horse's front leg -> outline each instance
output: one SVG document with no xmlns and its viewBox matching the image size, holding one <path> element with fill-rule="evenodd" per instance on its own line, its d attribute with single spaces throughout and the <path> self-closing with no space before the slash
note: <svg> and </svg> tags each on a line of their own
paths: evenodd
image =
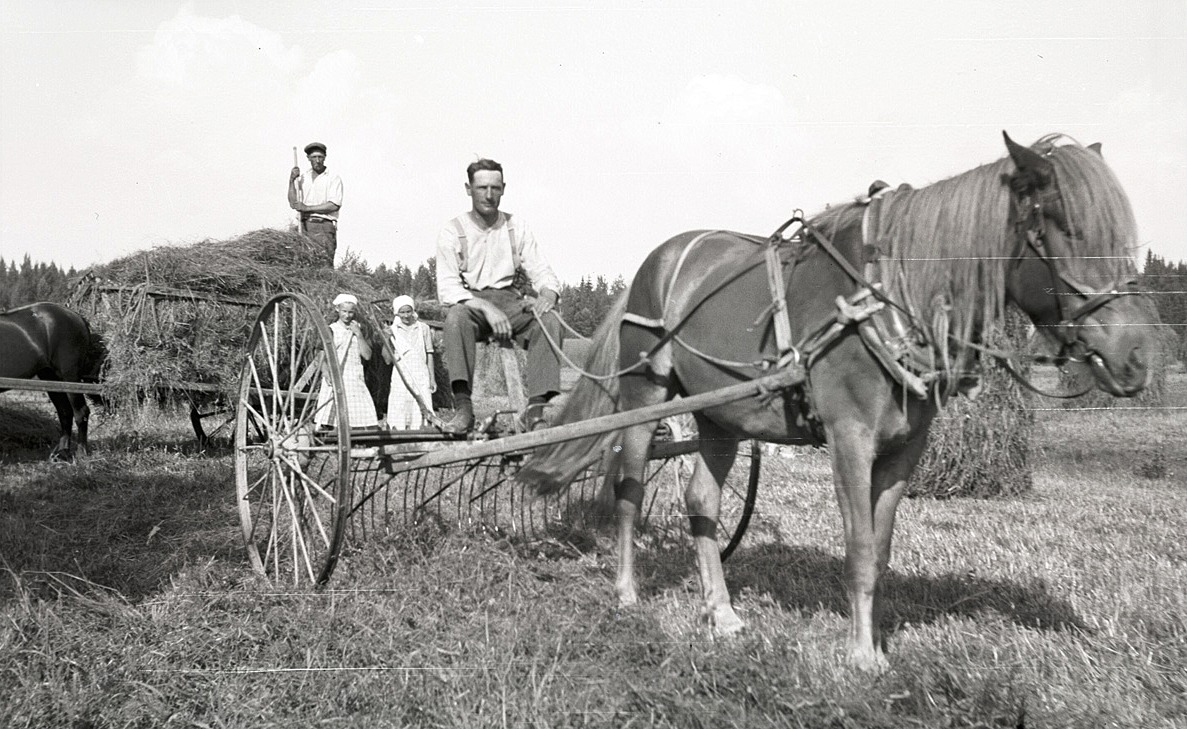
<svg viewBox="0 0 1187 729">
<path fill-rule="evenodd" d="M 885 637 L 882 631 L 882 615 L 884 603 L 881 577 L 887 572 L 891 555 L 893 531 L 898 504 L 906 489 L 908 479 L 923 453 L 927 440 L 927 430 L 925 424 L 915 437 L 898 448 L 879 455 L 873 465 L 870 503 L 873 515 L 874 538 L 876 547 L 875 566 L 879 580 L 875 585 L 871 623 L 874 649 L 884 654 L 887 648 Z"/>
<path fill-rule="evenodd" d="M 89 406 L 86 400 L 86 396 L 82 394 L 72 394 L 71 399 L 73 414 L 73 418 L 77 433 L 77 440 L 79 452 L 86 456 L 89 452 L 88 437 L 88 429 L 90 410 Z"/>
<path fill-rule="evenodd" d="M 50 452 L 49 461 L 72 460 L 73 454 L 72 436 L 74 421 L 74 413 L 69 394 L 64 392 L 49 392 L 48 395 L 55 408 L 59 420 L 60 434 L 58 445 Z"/>
<path fill-rule="evenodd" d="M 878 555 L 879 549 L 874 526 L 871 483 L 874 458 L 874 435 L 864 423 L 850 422 L 830 428 L 829 438 L 835 490 L 843 521 L 845 548 L 844 578 L 850 606 L 849 653 L 853 663 L 864 670 L 883 670 L 887 665 L 875 620 L 875 606 L 879 574 Z"/>
<path fill-rule="evenodd" d="M 719 430 L 703 419 L 699 419 L 700 438 L 701 444 L 693 474 L 685 492 L 685 497 L 694 544 L 705 613 L 717 635 L 729 635 L 740 631 L 745 625 L 733 609 L 724 577 L 716 534 L 720 512 L 721 496 L 726 478 L 736 458 L 738 440 Z"/>
<path fill-rule="evenodd" d="M 881 580 L 888 568 L 897 506 L 905 490 L 908 479 L 926 444 L 926 422 L 917 435 L 900 446 L 875 457 L 874 436 L 860 423 L 837 429 L 832 434 L 832 454 L 835 486 L 844 524 L 846 552 L 845 561 L 845 579 L 850 605 L 849 649 L 851 660 L 864 670 L 882 670 L 887 667 L 885 638 L 881 626 L 883 602 Z"/>
</svg>

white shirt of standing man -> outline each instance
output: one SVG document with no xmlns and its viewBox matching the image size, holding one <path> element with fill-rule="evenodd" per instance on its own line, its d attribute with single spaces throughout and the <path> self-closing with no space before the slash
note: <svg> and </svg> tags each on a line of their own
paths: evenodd
<svg viewBox="0 0 1187 729">
<path fill-rule="evenodd" d="M 304 148 L 310 165 L 310 170 L 302 174 L 299 167 L 294 166 L 290 174 L 289 197 L 290 207 L 300 213 L 303 220 L 309 218 L 337 221 L 343 198 L 343 184 L 338 174 L 327 172 L 326 165 L 326 146 L 320 143 L 311 143 Z"/>
</svg>

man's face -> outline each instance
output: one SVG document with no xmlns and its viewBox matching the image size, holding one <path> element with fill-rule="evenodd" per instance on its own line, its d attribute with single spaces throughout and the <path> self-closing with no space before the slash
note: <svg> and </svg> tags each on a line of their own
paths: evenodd
<svg viewBox="0 0 1187 729">
<path fill-rule="evenodd" d="M 502 173 L 497 171 L 480 170 L 474 173 L 473 181 L 466 184 L 466 190 L 472 201 L 473 209 L 478 213 L 485 216 L 492 215 L 498 211 L 504 188 Z"/>
<path fill-rule="evenodd" d="M 319 151 L 315 151 L 307 155 L 307 158 L 310 163 L 313 170 L 319 174 L 323 172 L 325 168 L 325 161 L 326 155 Z"/>
</svg>

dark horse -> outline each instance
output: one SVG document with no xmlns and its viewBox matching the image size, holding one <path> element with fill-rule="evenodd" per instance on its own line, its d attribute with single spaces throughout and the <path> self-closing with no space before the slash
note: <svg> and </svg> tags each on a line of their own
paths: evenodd
<svg viewBox="0 0 1187 729">
<path fill-rule="evenodd" d="M 1136 226 L 1126 196 L 1100 155 L 1099 145 L 1083 147 L 1059 135 L 1046 136 L 1028 149 L 1005 137 L 1009 156 L 921 189 L 907 187 L 833 207 L 806 221 L 791 238 L 765 238 L 720 231 L 683 233 L 652 251 L 596 336 L 588 369 L 604 377 L 581 379 L 558 418 L 561 424 L 719 389 L 783 368 L 802 367 L 807 375 L 800 384 L 695 413 L 702 448 L 685 494 L 706 614 L 718 634 L 730 634 L 744 627 L 731 605 L 714 536 L 722 484 L 736 457 L 738 441 L 750 438 L 781 443 L 827 442 L 844 529 L 846 586 L 850 605 L 849 655 L 862 668 L 879 669 L 886 664 L 879 581 L 888 566 L 896 507 L 925 445 L 929 423 L 946 397 L 975 385 L 982 357 L 1005 355 L 982 347 L 980 338 L 1012 302 L 1060 349 L 1060 358 L 1086 362 L 1101 389 L 1119 397 L 1133 396 L 1146 385 L 1152 347 L 1149 309 L 1131 293 Z M 615 487 L 618 560 L 616 591 L 620 605 L 636 604 L 633 532 L 642 497 L 644 465 L 655 423 L 538 450 L 519 477 L 543 494 L 560 488 L 621 436 L 621 478 Z"/>
<path fill-rule="evenodd" d="M 100 359 L 92 340 L 92 331 L 86 320 L 73 310 L 51 302 L 39 302 L 0 313 L 0 377 L 23 378 L 37 377 L 47 381 L 80 382 L 97 378 Z M 60 440 L 50 455 L 51 460 L 73 458 L 72 427 L 77 424 L 79 450 L 86 452 L 89 409 L 84 395 L 78 393 L 48 392 L 58 415 L 60 424 Z"/>
</svg>

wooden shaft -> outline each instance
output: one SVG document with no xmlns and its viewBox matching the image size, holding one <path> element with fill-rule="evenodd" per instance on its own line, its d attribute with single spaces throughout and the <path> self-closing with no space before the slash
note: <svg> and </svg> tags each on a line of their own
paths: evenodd
<svg viewBox="0 0 1187 729">
<path fill-rule="evenodd" d="M 702 394 L 669 401 L 661 404 L 598 417 L 575 423 L 547 428 L 497 439 L 452 446 L 431 452 L 413 461 L 395 466 L 392 470 L 393 474 L 409 470 L 444 465 L 482 457 L 505 454 L 600 434 L 675 415 L 719 406 L 802 382 L 806 376 L 802 367 L 796 366 L 779 372 Z M 384 447 L 376 449 L 378 455 L 383 455 Z"/>
</svg>

